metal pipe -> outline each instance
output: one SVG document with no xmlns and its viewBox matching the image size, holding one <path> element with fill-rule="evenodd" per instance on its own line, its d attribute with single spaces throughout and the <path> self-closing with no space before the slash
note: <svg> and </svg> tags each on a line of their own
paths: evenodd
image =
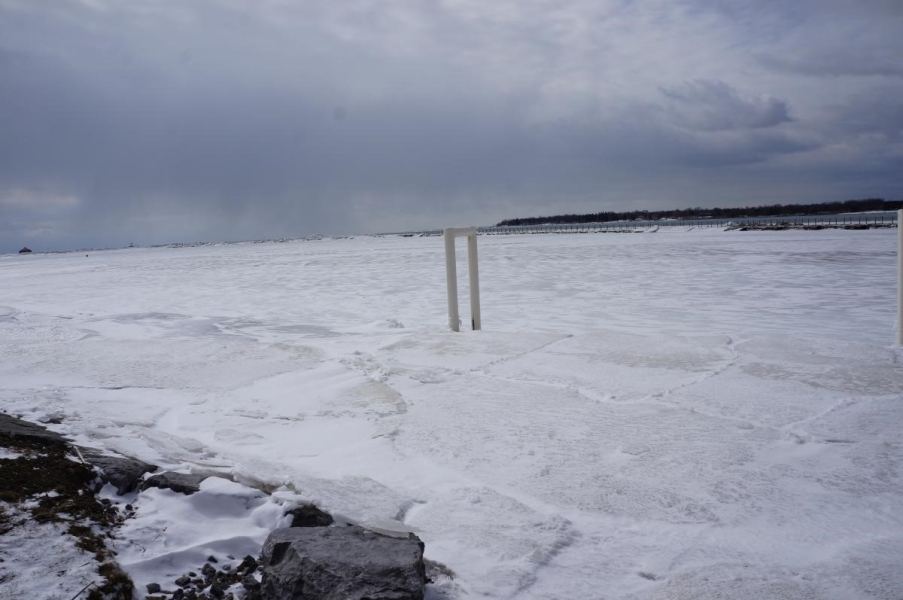
<svg viewBox="0 0 903 600">
<path fill-rule="evenodd" d="M 898 289 L 897 334 L 897 345 L 903 346 L 903 210 L 898 210 L 897 215 L 898 243 Z"/>
<path fill-rule="evenodd" d="M 447 279 L 448 316 L 450 329 L 456 332 L 460 331 L 459 324 L 456 263 L 455 252 L 455 233 L 453 227 L 444 229 Z"/>
<path fill-rule="evenodd" d="M 470 302 L 472 322 L 472 329 L 476 331 L 481 329 L 481 320 L 478 265 L 477 242 L 476 233 L 467 237 L 468 249 L 468 261 L 470 292 Z"/>
</svg>

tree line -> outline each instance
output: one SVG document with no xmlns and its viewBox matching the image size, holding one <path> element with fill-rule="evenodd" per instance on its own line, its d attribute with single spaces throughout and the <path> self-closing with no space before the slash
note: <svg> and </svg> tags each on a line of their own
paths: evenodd
<svg viewBox="0 0 903 600">
<path fill-rule="evenodd" d="M 773 216 L 797 216 L 838 214 L 850 212 L 887 211 L 903 209 L 903 200 L 886 200 L 879 198 L 829 202 L 810 204 L 778 204 L 737 208 L 693 208 L 653 211 L 641 210 L 617 212 L 609 211 L 586 214 L 571 214 L 550 216 L 517 218 L 500 221 L 496 226 L 518 226 L 548 224 L 564 224 L 595 223 L 632 220 L 688 219 L 712 218 L 716 219 Z"/>
</svg>

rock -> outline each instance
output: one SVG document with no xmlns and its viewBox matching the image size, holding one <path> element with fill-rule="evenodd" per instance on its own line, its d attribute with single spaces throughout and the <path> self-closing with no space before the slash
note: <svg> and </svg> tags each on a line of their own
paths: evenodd
<svg viewBox="0 0 903 600">
<path fill-rule="evenodd" d="M 241 579 L 242 586 L 249 592 L 255 592 L 259 591 L 261 587 L 261 583 L 252 576 L 248 575 Z"/>
<path fill-rule="evenodd" d="M 62 423 L 63 417 L 59 414 L 53 414 L 51 415 L 46 415 L 38 420 L 43 424 L 53 424 L 58 425 Z"/>
<path fill-rule="evenodd" d="M 147 593 L 152 594 L 159 593 L 161 590 L 161 586 L 157 583 L 150 583 L 146 585 Z"/>
<path fill-rule="evenodd" d="M 241 582 L 245 592 L 244 600 L 262 600 L 261 591 L 261 584 L 254 577 L 248 576 L 241 580 Z"/>
<path fill-rule="evenodd" d="M 253 557 L 248 554 L 236 568 L 236 572 L 240 573 L 244 575 L 249 575 L 253 573 L 257 570 L 258 566 L 257 560 Z"/>
<path fill-rule="evenodd" d="M 141 482 L 143 475 L 157 470 L 156 466 L 139 460 L 128 458 L 102 455 L 93 450 L 82 448 L 81 452 L 87 462 L 99 468 L 102 472 L 101 478 L 104 483 L 109 483 L 116 487 L 118 495 L 126 494 L 135 490 Z"/>
<path fill-rule="evenodd" d="M 331 525 L 334 521 L 330 515 L 313 505 L 303 505 L 286 512 L 287 515 L 292 515 L 293 519 L 291 527 L 322 527 Z"/>
<path fill-rule="evenodd" d="M 202 567 L 201 572 L 205 579 L 212 579 L 216 574 L 216 570 L 213 566 L 208 563 Z"/>
<path fill-rule="evenodd" d="M 453 581 L 456 577 L 456 574 L 447 566 L 441 563 L 427 559 L 424 559 L 427 577 L 428 581 L 434 581 L 440 577 L 444 577 Z"/>
<path fill-rule="evenodd" d="M 0 436 L 23 439 L 46 446 L 55 445 L 64 445 L 67 441 L 64 437 L 41 426 L 27 421 L 22 420 L 4 413 L 0 413 Z"/>
<path fill-rule="evenodd" d="M 210 588 L 210 594 L 215 598 L 223 598 L 225 595 L 225 589 L 222 585 L 218 583 L 214 583 Z"/>
<path fill-rule="evenodd" d="M 152 487 L 166 489 L 170 489 L 176 492 L 190 495 L 199 491 L 200 487 L 200 483 L 209 477 L 209 475 L 201 474 L 186 474 L 170 472 L 166 472 L 151 476 L 140 484 L 139 489 L 144 491 Z"/>
<path fill-rule="evenodd" d="M 187 586 L 191 583 L 191 581 L 190 577 L 186 575 L 187 576 L 182 576 L 175 580 L 175 584 L 182 588 L 186 587 Z"/>
<path fill-rule="evenodd" d="M 183 600 L 185 593 L 183 589 L 177 589 L 173 592 L 172 599 L 173 600 Z"/>
<path fill-rule="evenodd" d="M 249 575 L 241 580 L 241 584 L 245 591 L 245 600 L 261 600 L 262 596 L 260 594 L 260 582 Z"/>
<path fill-rule="evenodd" d="M 273 531 L 266 540 L 262 553 L 262 597 L 273 600 L 422 600 L 426 581 L 423 553 L 424 545 L 419 538 L 411 534 L 406 538 L 387 537 L 356 526 L 339 527 L 286 528 Z"/>
</svg>

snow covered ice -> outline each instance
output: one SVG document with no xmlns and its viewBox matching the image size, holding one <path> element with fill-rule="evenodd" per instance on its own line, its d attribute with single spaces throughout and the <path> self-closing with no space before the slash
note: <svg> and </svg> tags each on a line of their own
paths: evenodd
<svg viewBox="0 0 903 600">
<path fill-rule="evenodd" d="M 60 419 L 55 429 L 77 440 L 175 469 L 226 473 L 243 484 L 277 491 L 277 498 L 310 500 L 341 518 L 378 529 L 415 531 L 426 543 L 426 557 L 449 566 L 457 578 L 432 585 L 431 597 L 903 599 L 903 445 L 903 352 L 894 347 L 896 231 L 737 232 L 663 229 L 654 234 L 480 236 L 483 332 L 450 333 L 446 325 L 444 250 L 441 238 L 366 238 L 41 255 L 0 257 L 0 408 L 32 420 Z M 148 541 L 146 552 L 125 549 L 120 557 L 139 585 L 159 573 L 194 568 L 203 552 L 258 545 L 281 516 L 276 504 L 235 483 L 210 481 L 190 507 L 173 508 L 168 491 L 153 490 L 127 535 Z M 460 298 L 467 298 L 466 252 L 458 252 Z"/>
</svg>

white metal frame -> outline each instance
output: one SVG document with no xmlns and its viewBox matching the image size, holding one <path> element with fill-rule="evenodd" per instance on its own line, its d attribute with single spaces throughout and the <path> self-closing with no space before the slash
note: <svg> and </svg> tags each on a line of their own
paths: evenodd
<svg viewBox="0 0 903 600">
<path fill-rule="evenodd" d="M 481 324 L 477 242 L 477 230 L 474 226 L 465 228 L 444 228 L 447 281 L 449 327 L 456 332 L 460 330 L 460 323 L 458 307 L 457 278 L 455 247 L 455 239 L 462 236 L 467 238 L 470 291 L 471 322 L 473 330 L 481 330 Z"/>
</svg>

